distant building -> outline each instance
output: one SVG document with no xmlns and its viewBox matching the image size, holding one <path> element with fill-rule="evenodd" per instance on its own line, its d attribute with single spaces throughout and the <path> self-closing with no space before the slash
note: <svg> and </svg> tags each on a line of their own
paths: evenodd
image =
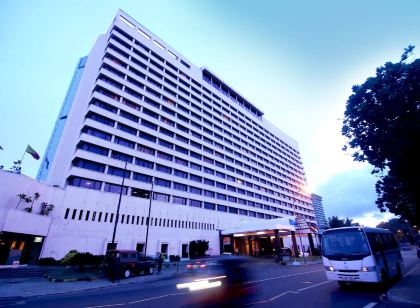
<svg viewBox="0 0 420 308">
<path fill-rule="evenodd" d="M 315 216 L 317 223 L 319 229 L 321 230 L 327 228 L 328 226 L 327 220 L 326 220 L 323 206 L 322 201 L 322 197 L 318 195 L 314 194 L 311 194 L 313 209 L 314 207 Z"/>
</svg>

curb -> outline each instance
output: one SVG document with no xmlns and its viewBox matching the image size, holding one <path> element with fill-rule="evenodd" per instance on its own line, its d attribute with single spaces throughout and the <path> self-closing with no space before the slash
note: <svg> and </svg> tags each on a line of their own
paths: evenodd
<svg viewBox="0 0 420 308">
<path fill-rule="evenodd" d="M 97 279 L 99 277 L 93 277 L 75 278 L 64 278 L 62 279 L 58 278 L 54 278 L 47 275 L 44 275 L 44 278 L 51 282 L 68 282 L 85 281 L 93 281 Z"/>
</svg>

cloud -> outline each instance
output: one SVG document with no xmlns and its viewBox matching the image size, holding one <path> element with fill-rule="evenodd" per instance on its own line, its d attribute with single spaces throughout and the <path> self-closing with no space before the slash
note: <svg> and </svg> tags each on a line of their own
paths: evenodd
<svg viewBox="0 0 420 308">
<path fill-rule="evenodd" d="M 358 222 L 361 226 L 375 227 L 381 222 L 389 221 L 389 220 L 393 218 L 397 218 L 396 216 L 391 213 L 387 212 L 386 213 L 382 213 L 378 211 L 374 211 L 376 212 L 370 212 L 364 213 L 360 216 L 358 216 L 353 218 L 353 222 Z"/>
<path fill-rule="evenodd" d="M 364 213 L 379 212 L 375 203 L 376 198 L 375 185 L 377 178 L 370 174 L 371 167 L 365 167 L 365 168 L 338 173 L 330 177 L 329 179 L 319 186 L 317 191 L 315 192 L 323 197 L 323 203 L 325 212 L 327 217 L 334 216 L 354 218 L 355 217 L 363 217 Z"/>
</svg>

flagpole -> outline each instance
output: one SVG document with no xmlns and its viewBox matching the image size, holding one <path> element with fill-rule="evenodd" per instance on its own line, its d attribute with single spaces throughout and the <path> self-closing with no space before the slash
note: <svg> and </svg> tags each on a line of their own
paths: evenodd
<svg viewBox="0 0 420 308">
<path fill-rule="evenodd" d="M 27 151 L 27 147 L 24 152 L 20 161 L 22 163 L 23 160 Z"/>
</svg>

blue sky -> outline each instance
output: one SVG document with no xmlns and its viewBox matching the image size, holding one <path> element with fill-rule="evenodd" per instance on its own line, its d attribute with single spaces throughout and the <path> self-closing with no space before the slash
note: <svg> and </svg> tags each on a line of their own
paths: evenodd
<svg viewBox="0 0 420 308">
<path fill-rule="evenodd" d="M 0 165 L 9 168 L 14 160 L 20 159 L 28 143 L 43 155 L 56 118 L 79 57 L 88 54 L 98 35 L 105 32 L 119 8 L 126 12 L 198 66 L 207 66 L 265 112 L 267 119 L 299 142 L 310 189 L 323 196 L 327 216 L 335 215 L 355 217 L 360 221 L 371 224 L 384 218 L 376 213 L 374 185 L 376 179 L 371 175 L 369 165 L 353 162 L 349 155 L 340 151 L 345 141 L 340 135 L 341 119 L 353 84 L 361 83 L 368 77 L 374 75 L 376 67 L 388 61 L 397 61 L 405 47 L 412 43 L 420 48 L 420 1 L 238 1 L 40 1 L 15 1 L 1 0 L 0 5 L 0 109 L 1 119 L 0 144 L 4 149 L 0 154 Z M 40 162 L 27 156 L 23 163 L 23 173 L 35 177 Z"/>
</svg>

